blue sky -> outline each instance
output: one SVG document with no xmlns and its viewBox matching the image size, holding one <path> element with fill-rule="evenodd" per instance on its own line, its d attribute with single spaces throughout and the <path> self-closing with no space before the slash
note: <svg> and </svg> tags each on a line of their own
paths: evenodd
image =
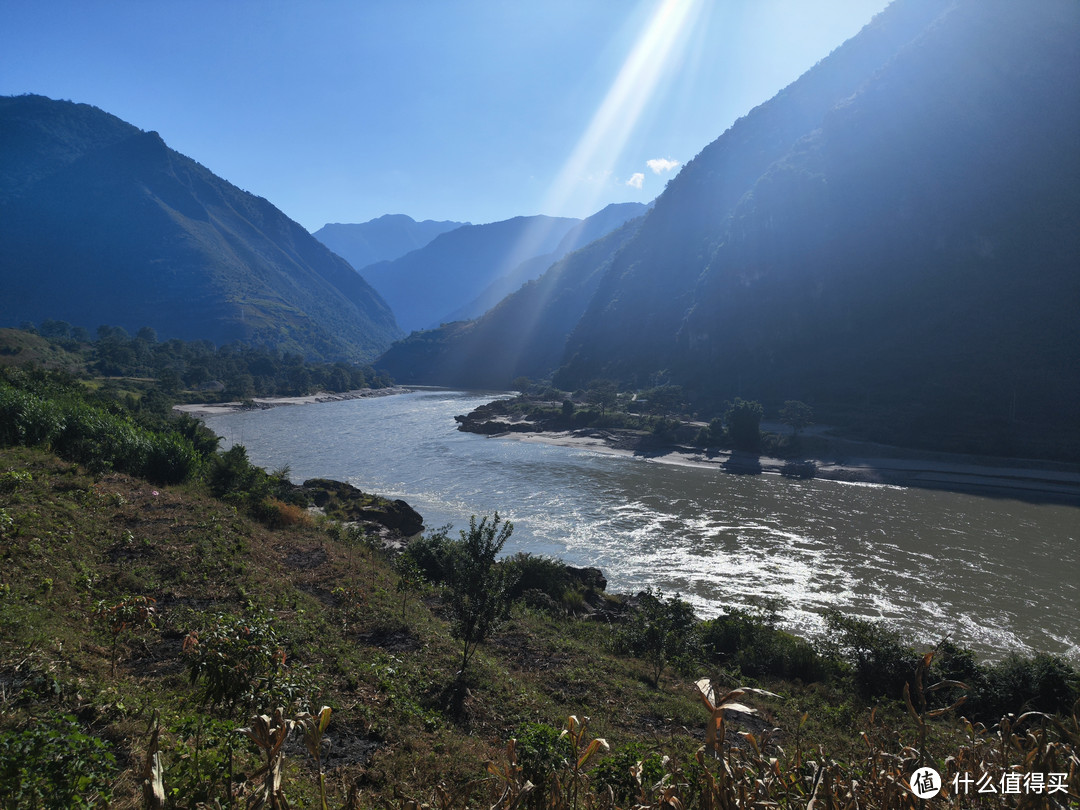
<svg viewBox="0 0 1080 810">
<path fill-rule="evenodd" d="M 612 202 L 650 201 L 681 166 L 743 114 L 772 96 L 856 32 L 887 5 L 887 0 L 330 0 L 306 2 L 274 0 L 5 0 L 0 5 L 0 95 L 34 93 L 93 104 L 141 128 L 158 131 L 167 143 L 243 189 L 267 198 L 311 231 L 328 222 L 362 222 L 386 213 L 483 223 L 525 214 L 584 216 Z"/>
</svg>

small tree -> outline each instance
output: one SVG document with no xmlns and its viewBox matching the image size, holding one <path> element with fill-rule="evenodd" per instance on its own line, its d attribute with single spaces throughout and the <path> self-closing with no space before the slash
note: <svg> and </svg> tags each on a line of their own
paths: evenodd
<svg viewBox="0 0 1080 810">
<path fill-rule="evenodd" d="M 733 445 L 736 449 L 752 451 L 758 448 L 760 441 L 760 423 L 764 413 L 763 405 L 756 401 L 748 401 L 737 397 L 734 402 L 725 410 L 724 417 L 728 435 Z"/>
<path fill-rule="evenodd" d="M 793 431 L 793 436 L 797 437 L 801 429 L 813 424 L 813 409 L 805 403 L 795 400 L 786 400 L 779 414 L 781 422 L 791 427 Z"/>
<path fill-rule="evenodd" d="M 615 381 L 604 379 L 598 379 L 591 382 L 586 392 L 586 399 L 589 403 L 594 404 L 600 407 L 602 417 L 606 414 L 606 410 L 616 404 L 618 397 L 618 389 Z"/>
<path fill-rule="evenodd" d="M 663 590 L 649 588 L 639 595 L 639 604 L 630 621 L 625 625 L 616 641 L 616 650 L 640 657 L 649 665 L 652 685 L 656 688 L 667 662 L 685 658 L 691 649 L 696 620 L 691 606 L 680 598 L 678 594 L 665 600 Z"/>
<path fill-rule="evenodd" d="M 98 601 L 94 615 L 109 628 L 112 636 L 111 656 L 111 674 L 113 678 L 116 674 L 117 652 L 120 635 L 126 630 L 135 630 L 144 626 L 155 629 L 156 602 L 155 598 L 144 596 L 130 596 L 110 605 L 104 600 Z"/>
<path fill-rule="evenodd" d="M 508 521 L 500 525 L 501 519 L 496 512 L 492 520 L 485 517 L 477 524 L 475 515 L 471 517 L 469 531 L 460 530 L 461 539 L 454 544 L 448 580 L 448 591 L 453 635 L 462 642 L 462 665 L 457 677 L 463 679 L 470 659 L 479 643 L 486 639 L 493 629 L 508 616 L 511 602 L 509 596 L 513 576 L 506 567 L 497 564 L 496 558 L 513 531 L 513 524 Z"/>
</svg>

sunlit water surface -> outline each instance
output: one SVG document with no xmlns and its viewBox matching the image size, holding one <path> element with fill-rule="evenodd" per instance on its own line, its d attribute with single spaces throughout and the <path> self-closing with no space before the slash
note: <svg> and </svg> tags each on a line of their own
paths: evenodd
<svg viewBox="0 0 1080 810">
<path fill-rule="evenodd" d="M 393 396 L 229 414 L 205 420 L 226 442 L 245 444 L 253 461 L 272 470 L 288 464 L 294 481 L 317 476 L 345 480 L 364 490 L 406 500 L 424 516 L 427 527 L 467 525 L 469 516 L 498 512 L 515 523 L 506 551 L 556 555 L 574 564 L 599 566 L 609 579 L 609 590 L 630 591 L 652 585 L 683 594 L 703 616 L 715 616 L 727 606 L 745 606 L 758 596 L 780 596 L 788 603 L 783 617 L 792 629 L 809 634 L 822 633 L 821 611 L 832 606 L 862 617 L 889 619 L 914 642 L 936 641 L 946 635 L 994 659 L 1012 650 L 1063 653 L 1080 661 L 1080 508 L 926 490 L 727 474 L 719 470 L 669 465 L 590 451 L 458 432 L 453 418 L 493 397 L 449 391 L 422 391 Z"/>
</svg>

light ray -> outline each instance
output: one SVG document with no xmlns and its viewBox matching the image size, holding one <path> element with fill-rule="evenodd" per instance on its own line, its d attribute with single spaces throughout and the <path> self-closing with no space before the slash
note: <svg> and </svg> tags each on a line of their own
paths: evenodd
<svg viewBox="0 0 1080 810">
<path fill-rule="evenodd" d="M 599 107 L 548 191 L 542 210 L 553 212 L 563 210 L 571 199 L 581 196 L 583 181 L 589 174 L 613 170 L 642 114 L 669 68 L 677 45 L 682 45 L 701 12 L 702 0 L 662 0 L 653 15 L 649 18 Z M 603 192 L 599 189 L 592 189 L 590 203 L 594 204 Z"/>
</svg>

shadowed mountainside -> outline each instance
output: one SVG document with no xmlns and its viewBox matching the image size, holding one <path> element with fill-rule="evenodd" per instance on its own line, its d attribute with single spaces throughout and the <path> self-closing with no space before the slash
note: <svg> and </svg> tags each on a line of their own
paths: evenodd
<svg viewBox="0 0 1080 810">
<path fill-rule="evenodd" d="M 190 159 L 168 148 L 158 133 L 142 131 L 94 107 L 35 96 L 0 98 L 0 276 L 6 293 L 0 303 L 0 322 L 15 323 L 53 318 L 90 328 L 106 323 L 135 329 L 148 324 L 164 337 L 264 343 L 312 358 L 368 361 L 401 334 L 386 303 L 346 262 L 265 200 L 238 189 Z"/>
<path fill-rule="evenodd" d="M 812 403 L 820 418 L 870 439 L 967 452 L 1018 453 L 1067 459 L 1080 456 L 1080 229 L 1080 5 L 1062 0 L 1037 2 L 898 0 L 851 39 L 771 100 L 748 113 L 682 169 L 628 241 L 610 256 L 565 344 L 554 383 L 573 390 L 601 377 L 631 388 L 645 387 L 659 373 L 682 387 L 704 413 L 735 397 L 760 400 L 771 410 L 790 398 Z M 482 369 L 506 349 L 447 337 L 438 369 Z"/>
</svg>

